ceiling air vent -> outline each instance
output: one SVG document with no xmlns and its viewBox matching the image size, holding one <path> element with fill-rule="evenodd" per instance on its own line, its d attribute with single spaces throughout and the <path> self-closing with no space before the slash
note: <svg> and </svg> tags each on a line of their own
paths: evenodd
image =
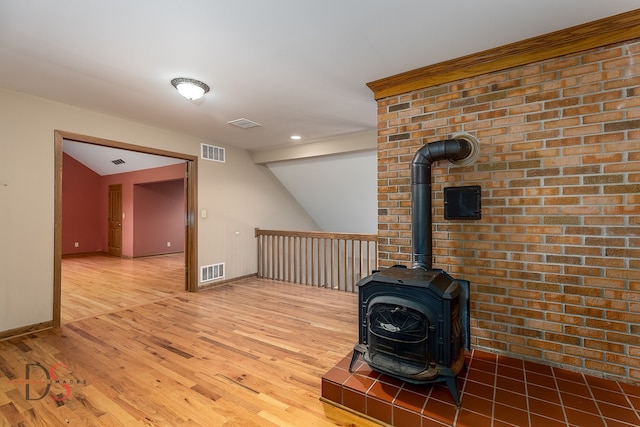
<svg viewBox="0 0 640 427">
<path fill-rule="evenodd" d="M 201 144 L 201 155 L 202 159 L 216 161 L 225 163 L 225 149 L 221 147 L 214 146 L 205 144 Z"/>
<path fill-rule="evenodd" d="M 201 267 L 201 271 L 200 282 L 205 282 L 213 280 L 218 279 L 224 278 L 224 263 L 220 263 Z"/>
<path fill-rule="evenodd" d="M 115 165 L 119 165 L 127 163 L 122 159 L 115 159 L 117 160 L 112 160 L 112 163 Z"/>
<path fill-rule="evenodd" d="M 241 118 L 239 119 L 234 120 L 227 122 L 227 123 L 231 125 L 245 129 L 254 127 L 261 126 L 260 124 L 252 121 L 245 118 Z"/>
</svg>

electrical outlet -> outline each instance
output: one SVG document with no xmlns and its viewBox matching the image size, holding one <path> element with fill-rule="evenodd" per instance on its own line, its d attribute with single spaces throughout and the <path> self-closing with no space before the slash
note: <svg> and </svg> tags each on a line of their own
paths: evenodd
<svg viewBox="0 0 640 427">
<path fill-rule="evenodd" d="M 74 245 L 74 247 L 78 248 L 79 246 L 79 242 L 75 242 Z"/>
<path fill-rule="evenodd" d="M 171 242 L 167 242 L 167 247 L 171 247 Z"/>
</svg>

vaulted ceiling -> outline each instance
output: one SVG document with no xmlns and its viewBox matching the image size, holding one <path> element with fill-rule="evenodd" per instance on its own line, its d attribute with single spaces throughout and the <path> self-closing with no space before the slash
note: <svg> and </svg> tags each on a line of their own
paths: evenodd
<svg viewBox="0 0 640 427">
<path fill-rule="evenodd" d="M 0 13 L 0 87 L 200 137 L 205 142 L 256 150 L 291 144 L 290 135 L 302 135 L 301 143 L 311 142 L 376 128 L 376 104 L 366 82 L 638 8 L 638 0 L 459 0 L 437 1 L 413 0 L 328 0 L 318 1 L 284 0 L 120 0 L 98 1 L 74 0 L 1 0 Z M 196 102 L 180 97 L 169 81 L 177 76 L 204 80 L 212 91 Z M 241 118 L 252 120 L 262 126 L 243 130 L 227 123 Z"/>
</svg>

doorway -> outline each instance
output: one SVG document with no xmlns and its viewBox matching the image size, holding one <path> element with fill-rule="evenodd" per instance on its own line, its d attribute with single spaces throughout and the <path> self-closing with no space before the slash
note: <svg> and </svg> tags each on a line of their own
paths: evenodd
<svg viewBox="0 0 640 427">
<path fill-rule="evenodd" d="M 57 130 L 54 133 L 55 177 L 55 196 L 54 207 L 55 211 L 54 236 L 54 295 L 53 318 L 54 327 L 59 327 L 61 323 L 62 263 L 62 188 L 63 140 L 68 140 L 105 147 L 109 147 L 141 153 L 156 155 L 184 160 L 185 164 L 184 194 L 185 210 L 184 276 L 185 290 L 192 292 L 197 291 L 197 240 L 196 217 L 197 203 L 196 199 L 197 191 L 197 156 L 140 146 Z"/>
<path fill-rule="evenodd" d="M 122 256 L 122 184 L 114 184 L 108 186 L 108 255 L 118 257 Z"/>
</svg>

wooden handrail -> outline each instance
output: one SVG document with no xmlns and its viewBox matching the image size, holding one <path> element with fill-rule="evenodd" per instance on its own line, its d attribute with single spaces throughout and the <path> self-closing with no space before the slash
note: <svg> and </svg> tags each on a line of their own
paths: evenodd
<svg viewBox="0 0 640 427">
<path fill-rule="evenodd" d="M 378 237 L 374 234 L 267 230 L 256 228 L 255 235 L 258 240 L 258 277 L 290 282 L 351 292 L 355 292 L 357 282 L 377 268 Z"/>
</svg>

